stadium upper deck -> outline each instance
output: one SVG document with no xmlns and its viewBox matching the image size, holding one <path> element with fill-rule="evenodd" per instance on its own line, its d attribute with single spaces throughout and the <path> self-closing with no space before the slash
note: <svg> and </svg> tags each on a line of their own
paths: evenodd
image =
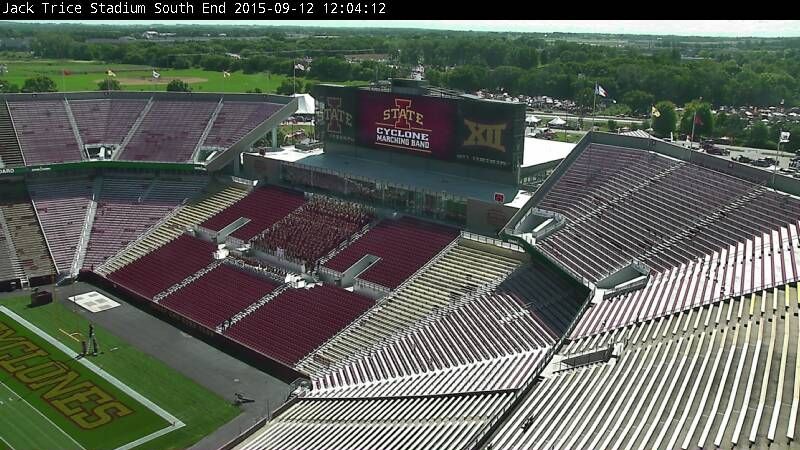
<svg viewBox="0 0 800 450">
<path fill-rule="evenodd" d="M 237 159 L 233 155 L 249 149 L 253 142 L 275 128 L 296 110 L 296 99 L 282 96 L 250 94 L 213 94 L 115 91 L 111 92 L 34 94 L 8 94 L 3 96 L 0 108 L 0 167 L 8 169 L 85 161 L 134 161 L 202 164 L 213 171 Z"/>
</svg>

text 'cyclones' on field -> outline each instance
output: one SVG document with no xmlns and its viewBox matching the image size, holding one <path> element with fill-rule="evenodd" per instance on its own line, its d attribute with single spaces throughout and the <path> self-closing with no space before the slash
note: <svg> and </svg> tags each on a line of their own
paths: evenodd
<svg viewBox="0 0 800 450">
<path fill-rule="evenodd" d="M 77 426 L 85 430 L 93 429 L 110 423 L 117 418 L 132 414 L 133 410 L 62 362 L 53 360 L 49 353 L 23 336 L 18 335 L 16 330 L 0 320 L 0 370 L 7 373 L 30 390 L 39 394 L 44 401 Z"/>
</svg>

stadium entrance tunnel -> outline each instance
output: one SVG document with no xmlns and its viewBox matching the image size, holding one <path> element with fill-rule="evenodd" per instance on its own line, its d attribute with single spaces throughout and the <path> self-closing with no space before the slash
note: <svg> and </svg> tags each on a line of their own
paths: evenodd
<svg viewBox="0 0 800 450">
<path fill-rule="evenodd" d="M 566 219 L 562 214 L 538 208 L 531 208 L 523 219 L 519 221 L 512 231 L 512 234 L 521 237 L 531 244 L 535 245 L 536 240 L 546 237 L 561 228 L 566 224 Z"/>
<path fill-rule="evenodd" d="M 630 263 L 609 274 L 596 282 L 597 288 L 611 291 L 616 294 L 622 291 L 634 290 L 644 286 L 647 282 L 651 269 L 646 265 L 637 261 L 631 261 Z"/>
</svg>

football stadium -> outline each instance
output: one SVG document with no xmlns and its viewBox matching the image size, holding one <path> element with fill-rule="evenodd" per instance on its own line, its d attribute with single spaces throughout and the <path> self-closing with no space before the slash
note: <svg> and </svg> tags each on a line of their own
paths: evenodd
<svg viewBox="0 0 800 450">
<path fill-rule="evenodd" d="M 313 89 L 315 140 L 279 147 L 277 128 L 299 111 L 298 97 L 274 95 L 123 92 L 4 94 L 0 108 L 0 291 L 0 352 L 0 448 L 99 448 L 354 449 L 440 449 L 795 448 L 800 391 L 800 235 L 800 180 L 671 144 L 651 136 L 590 132 L 576 144 L 555 143 L 526 137 L 524 104 L 483 99 L 411 79 L 364 86 L 318 85 Z M 238 383 L 246 369 L 266 378 L 245 388 L 215 388 L 210 378 L 223 371 Z M 141 355 L 128 350 L 127 340 L 150 342 Z M 239 408 L 270 398 L 236 422 Z"/>
</svg>

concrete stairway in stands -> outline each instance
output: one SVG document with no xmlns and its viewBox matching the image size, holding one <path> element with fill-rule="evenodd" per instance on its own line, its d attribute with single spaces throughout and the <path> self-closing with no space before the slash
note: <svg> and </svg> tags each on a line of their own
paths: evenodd
<svg viewBox="0 0 800 450">
<path fill-rule="evenodd" d="M 12 120 L 9 113 L 7 104 L 4 100 L 0 106 L 0 168 L 11 168 L 25 166 L 24 161 Z"/>
<path fill-rule="evenodd" d="M 119 252 L 96 270 L 98 274 L 105 276 L 121 268 L 171 241 L 179 236 L 189 227 L 201 223 L 221 210 L 231 205 L 245 196 L 249 192 L 238 187 L 217 185 L 208 187 L 209 191 L 201 200 L 191 202 L 181 207 L 164 221 Z"/>
</svg>

